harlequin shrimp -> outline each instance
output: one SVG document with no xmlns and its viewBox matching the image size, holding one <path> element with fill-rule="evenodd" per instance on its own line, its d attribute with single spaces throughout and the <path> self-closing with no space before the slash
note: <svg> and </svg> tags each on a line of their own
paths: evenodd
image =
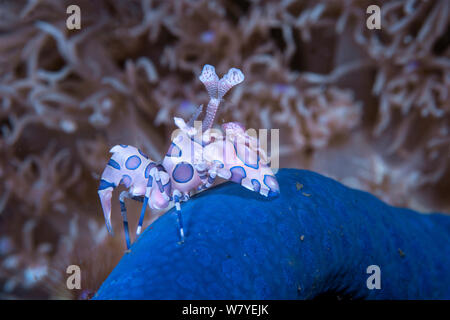
<svg viewBox="0 0 450 320">
<path fill-rule="evenodd" d="M 140 234 L 147 205 L 152 209 L 164 209 L 174 202 L 177 214 L 180 242 L 184 242 L 184 233 L 181 209 L 181 202 L 189 200 L 191 193 L 209 188 L 218 177 L 238 183 L 250 190 L 267 197 L 275 196 L 280 193 L 278 183 L 270 167 L 266 153 L 258 144 L 258 140 L 246 133 L 243 125 L 236 122 L 222 124 L 223 131 L 212 128 L 215 115 L 222 98 L 232 87 L 244 81 L 244 74 L 238 69 L 232 68 L 219 80 L 214 67 L 210 65 L 205 65 L 199 78 L 206 88 L 210 99 L 202 126 L 193 126 L 195 121 L 202 111 L 201 105 L 187 123 L 181 118 L 174 117 L 175 125 L 178 127 L 167 153 L 161 163 L 152 160 L 137 148 L 129 145 L 116 145 L 110 151 L 112 155 L 102 174 L 98 192 L 105 219 L 107 230 L 113 234 L 111 223 L 111 199 L 113 189 L 122 184 L 128 189 L 120 194 L 119 199 L 127 248 L 131 248 L 125 201 L 126 197 L 143 203 L 136 233 L 136 239 Z"/>
</svg>

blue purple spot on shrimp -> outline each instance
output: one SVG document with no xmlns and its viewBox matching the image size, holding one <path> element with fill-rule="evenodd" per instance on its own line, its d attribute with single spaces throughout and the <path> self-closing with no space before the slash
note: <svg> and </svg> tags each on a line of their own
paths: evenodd
<svg viewBox="0 0 450 320">
<path fill-rule="evenodd" d="M 247 176 L 245 170 L 240 166 L 235 166 L 230 169 L 231 174 L 230 181 L 241 184 L 242 180 Z"/>
<path fill-rule="evenodd" d="M 279 195 L 280 194 L 280 190 L 279 185 L 275 177 L 270 175 L 265 175 L 264 178 L 264 183 L 269 189 L 268 197 L 274 197 Z"/>
<path fill-rule="evenodd" d="M 109 187 L 114 188 L 117 186 L 113 183 L 107 181 L 103 179 L 100 182 L 98 189 L 99 191 L 109 188 Z"/>
<path fill-rule="evenodd" d="M 192 179 L 194 172 L 192 165 L 186 162 L 181 162 L 176 165 L 176 166 L 173 171 L 172 174 L 173 179 L 178 183 L 186 183 L 190 181 Z"/>
<path fill-rule="evenodd" d="M 120 170 L 121 169 L 119 163 L 118 164 L 115 160 L 111 159 L 110 159 L 108 163 L 106 164 L 118 170 Z"/>
<path fill-rule="evenodd" d="M 132 155 L 134 156 L 131 156 L 127 159 L 125 164 L 126 168 L 130 170 L 134 170 L 138 168 L 140 165 L 142 161 L 141 160 L 137 155 Z"/>
<path fill-rule="evenodd" d="M 173 157 L 181 157 L 182 153 L 182 151 L 176 144 L 172 142 L 169 148 L 167 154 L 166 152 L 166 156 Z"/>
</svg>

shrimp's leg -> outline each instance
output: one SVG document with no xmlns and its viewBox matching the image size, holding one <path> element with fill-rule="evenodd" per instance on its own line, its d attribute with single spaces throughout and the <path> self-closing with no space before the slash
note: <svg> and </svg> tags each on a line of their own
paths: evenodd
<svg viewBox="0 0 450 320">
<path fill-rule="evenodd" d="M 202 161 L 197 164 L 194 165 L 194 167 L 199 176 L 199 177 L 202 182 L 202 184 L 198 186 L 197 190 L 200 191 L 204 189 L 206 184 L 208 180 L 208 167 L 205 161 Z"/>
<path fill-rule="evenodd" d="M 202 185 L 201 184 L 198 188 L 198 192 L 199 191 L 210 188 L 214 183 L 217 176 L 217 166 L 218 165 L 214 164 L 210 167 L 210 169 L 206 171 L 206 168 L 203 174 Z"/>
<path fill-rule="evenodd" d="M 182 193 L 178 190 L 174 190 L 173 197 L 177 214 L 179 229 L 180 239 L 180 243 L 183 243 L 184 241 L 184 233 L 182 216 L 181 211 L 181 207 L 180 200 L 181 202 Z"/>
<path fill-rule="evenodd" d="M 146 208 L 147 207 L 153 180 L 152 176 L 150 175 L 148 179 L 145 195 L 143 199 L 143 205 L 141 210 L 140 217 L 138 224 L 137 230 L 136 231 L 136 238 L 140 235 L 142 226 L 144 220 Z"/>
<path fill-rule="evenodd" d="M 136 196 L 132 196 L 131 192 L 126 191 L 122 191 L 119 197 L 121 212 L 121 213 L 123 220 L 124 229 L 125 237 L 127 248 L 127 250 L 129 250 L 131 245 L 130 242 L 129 229 L 128 225 L 127 212 L 125 204 L 125 198 L 129 198 L 138 201 L 142 202 L 143 201 L 143 197 Z"/>
<path fill-rule="evenodd" d="M 207 188 L 211 187 L 212 183 L 213 185 L 217 176 L 217 170 L 215 166 L 213 168 L 208 171 L 208 178 L 206 184 L 205 183 L 205 188 Z"/>
</svg>

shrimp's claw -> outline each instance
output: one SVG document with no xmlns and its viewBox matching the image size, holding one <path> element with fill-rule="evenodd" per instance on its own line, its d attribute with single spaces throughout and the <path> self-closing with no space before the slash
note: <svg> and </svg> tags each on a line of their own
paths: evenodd
<svg viewBox="0 0 450 320">
<path fill-rule="evenodd" d="M 101 180 L 100 186 L 98 192 L 98 193 L 103 211 L 105 220 L 106 227 L 108 231 L 111 235 L 115 235 L 111 224 L 111 203 L 112 193 L 113 187 L 106 187 L 106 189 L 100 189 L 106 184 L 108 184 L 108 182 L 104 180 Z"/>
</svg>

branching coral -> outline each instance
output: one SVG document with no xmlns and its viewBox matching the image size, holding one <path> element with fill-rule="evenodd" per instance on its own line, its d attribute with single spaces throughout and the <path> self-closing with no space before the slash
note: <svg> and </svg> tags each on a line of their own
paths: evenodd
<svg viewBox="0 0 450 320">
<path fill-rule="evenodd" d="M 2 259 L 10 264 L 0 266 L 0 283 L 9 296 L 26 296 L 39 281 L 28 287 L 24 281 L 26 268 L 36 266 L 38 271 L 66 268 L 56 263 L 63 255 L 68 264 L 91 253 L 74 254 L 74 245 L 81 237 L 93 242 L 88 223 L 101 223 L 100 207 L 95 192 L 110 146 L 121 143 L 136 145 L 154 159 L 160 159 L 167 149 L 174 116 L 189 118 L 199 105 L 207 103 L 208 98 L 200 83 L 194 80 L 203 64 L 213 64 L 221 74 L 231 66 L 238 66 L 246 75 L 245 83 L 230 94 L 217 113 L 218 122 L 241 121 L 248 128 L 280 128 L 280 165 L 316 169 L 376 194 L 388 202 L 424 209 L 448 210 L 448 183 L 450 175 L 449 103 L 450 73 L 448 38 L 449 4 L 447 0 L 425 1 L 379 1 L 382 11 L 382 30 L 370 30 L 365 27 L 367 6 L 377 2 L 367 0 L 275 1 L 194 1 L 130 0 L 78 1 L 31 0 L 27 1 L 2 1 L 0 13 L 0 220 Z M 82 30 L 66 30 L 67 6 L 75 3 L 81 7 Z M 40 231 L 26 241 L 17 234 L 30 233 L 34 226 L 49 225 L 54 236 L 47 240 Z M 101 239 L 98 246 L 120 253 L 121 245 Z M 60 286 L 55 295 L 66 297 L 73 294 Z M 72 221 L 77 221 L 77 232 L 67 239 Z M 49 242 L 52 254 L 41 248 L 36 244 Z M 24 262 L 14 265 L 9 258 L 18 256 Z M 359 161 L 340 161 L 344 156 L 363 159 Z M 361 156 L 356 153 L 361 149 L 368 150 Z"/>
</svg>

